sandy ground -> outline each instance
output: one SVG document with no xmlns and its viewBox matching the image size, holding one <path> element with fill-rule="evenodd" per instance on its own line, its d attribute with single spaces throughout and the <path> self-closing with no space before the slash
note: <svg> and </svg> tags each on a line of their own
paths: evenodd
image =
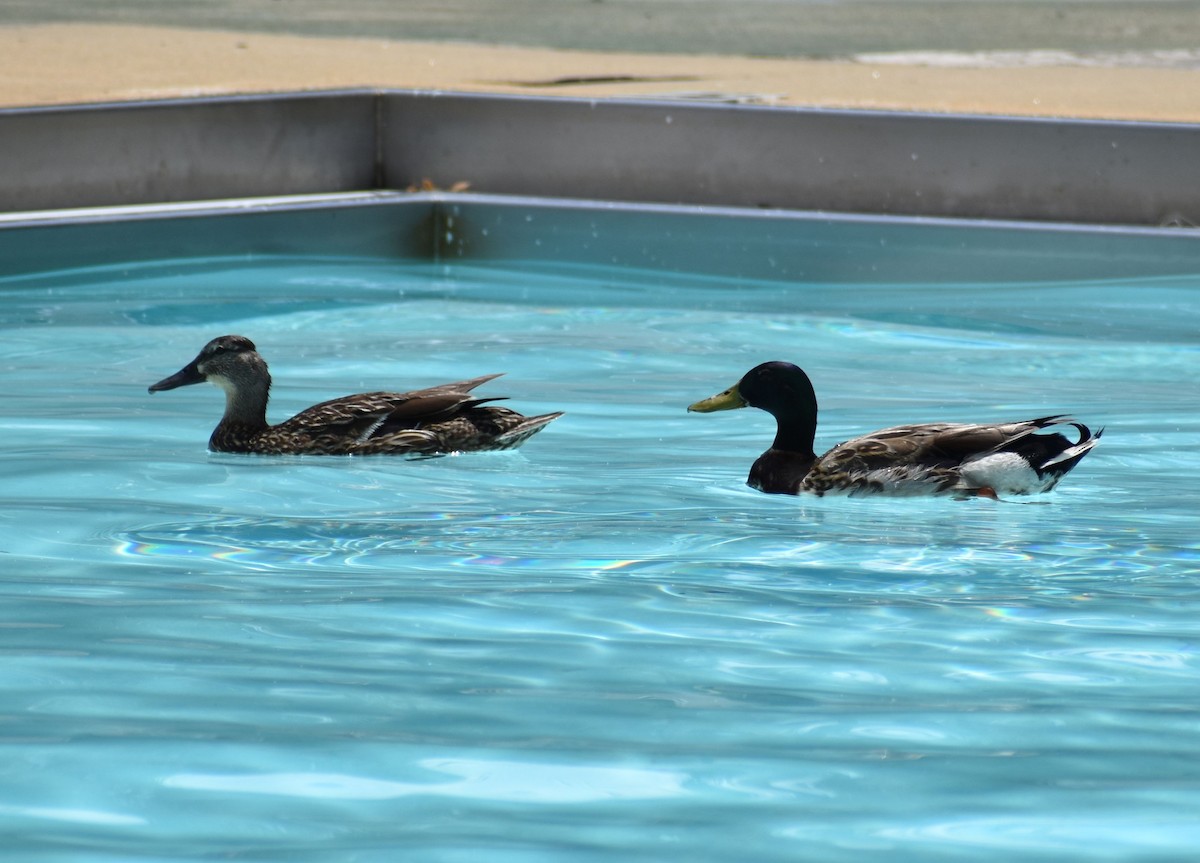
<svg viewBox="0 0 1200 863">
<path fill-rule="evenodd" d="M 165 98 L 183 96 L 356 87 L 388 87 L 592 97 L 722 98 L 772 104 L 1200 122 L 1200 68 L 1076 65 L 1071 58 L 1048 58 L 1045 65 L 926 65 L 916 58 L 883 57 L 856 61 L 767 59 L 706 55 L 669 55 L 568 51 L 458 43 L 315 37 L 118 25 L 49 24 L 0 27 L 0 105 L 9 106 Z"/>
</svg>

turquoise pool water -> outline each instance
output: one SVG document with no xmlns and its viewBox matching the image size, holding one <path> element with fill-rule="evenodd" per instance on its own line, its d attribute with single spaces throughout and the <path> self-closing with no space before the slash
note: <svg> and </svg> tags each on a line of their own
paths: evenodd
<svg viewBox="0 0 1200 863">
<path fill-rule="evenodd" d="M 0 525 L 0 823 L 14 861 L 727 861 L 1186 860 L 1200 843 L 1200 539 L 1200 422 L 1196 410 L 1200 275 L 1012 284 L 738 283 L 637 270 L 508 262 L 494 266 L 291 256 L 122 264 L 1 279 Z M 777 357 L 805 365 L 823 401 L 819 445 L 899 421 L 1012 419 L 1066 410 L 1107 431 L 1101 446 L 1052 495 L 1015 501 L 801 499 L 760 495 L 742 484 L 772 430 L 764 413 L 686 415 L 686 404 L 732 384 L 752 364 Z M 321 399 L 365 389 L 410 388 L 492 372 L 508 373 L 486 387 L 525 412 L 567 411 L 521 451 L 420 460 L 235 457 L 204 451 L 223 396 L 206 386 L 148 396 L 146 386 L 182 366 L 207 339 L 226 332 L 254 338 L 275 374 L 274 421 Z"/>
</svg>

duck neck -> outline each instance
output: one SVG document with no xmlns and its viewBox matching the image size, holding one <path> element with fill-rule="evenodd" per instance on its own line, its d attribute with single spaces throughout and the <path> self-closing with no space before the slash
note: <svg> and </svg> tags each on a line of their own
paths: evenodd
<svg viewBox="0 0 1200 863">
<path fill-rule="evenodd" d="M 226 392 L 226 405 L 221 424 L 241 426 L 248 429 L 259 430 L 267 428 L 266 410 L 269 397 L 270 379 L 259 381 L 240 382 L 236 385 L 224 379 L 215 379 L 214 382 Z"/>
<path fill-rule="evenodd" d="M 791 404 L 774 412 L 777 423 L 777 430 L 772 449 L 791 452 L 815 459 L 814 444 L 817 421 L 817 412 L 815 402 L 810 406 Z"/>
</svg>

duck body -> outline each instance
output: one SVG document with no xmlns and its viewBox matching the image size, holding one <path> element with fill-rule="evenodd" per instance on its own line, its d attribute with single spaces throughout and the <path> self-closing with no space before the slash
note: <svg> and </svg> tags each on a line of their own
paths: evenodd
<svg viewBox="0 0 1200 863">
<path fill-rule="evenodd" d="M 890 427 L 840 443 L 819 457 L 814 450 L 818 401 L 804 370 L 790 363 L 770 362 L 751 369 L 734 387 L 690 406 L 689 411 L 708 412 L 751 406 L 768 411 L 777 419 L 777 433 L 771 447 L 754 462 L 747 481 L 751 487 L 770 493 L 933 495 L 986 496 L 1034 494 L 1049 491 L 1097 444 L 1103 429 L 1093 434 L 1087 426 L 1061 414 L 1016 422 L 986 424 L 928 423 Z M 1055 426 L 1074 427 L 1077 441 L 1058 432 L 1038 433 Z"/>
<path fill-rule="evenodd" d="M 148 388 L 151 394 L 209 380 L 226 393 L 226 411 L 210 437 L 209 449 L 216 452 L 268 454 L 372 455 L 432 455 L 454 452 L 514 449 L 562 413 L 558 412 L 528 417 L 513 410 L 488 404 L 498 399 L 473 397 L 471 390 L 499 376 L 495 374 L 404 393 L 374 392 L 346 396 L 317 404 L 274 426 L 265 420 L 271 380 L 267 365 L 249 339 L 233 335 L 212 339 L 186 367 Z"/>
</svg>

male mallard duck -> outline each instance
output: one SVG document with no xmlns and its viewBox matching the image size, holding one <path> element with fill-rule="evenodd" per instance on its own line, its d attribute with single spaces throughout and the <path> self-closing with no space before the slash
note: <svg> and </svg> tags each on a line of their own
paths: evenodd
<svg viewBox="0 0 1200 863">
<path fill-rule="evenodd" d="M 689 406 L 688 411 L 710 412 L 750 406 L 763 409 L 777 418 L 777 433 L 773 445 L 754 462 L 747 483 L 752 487 L 768 493 L 858 493 L 995 495 L 1040 493 L 1051 490 L 1096 444 L 1104 429 L 1092 434 L 1088 427 L 1063 415 L 1009 423 L 987 424 L 929 423 L 888 428 L 838 444 L 819 458 L 813 448 L 817 419 L 817 400 L 807 373 L 793 364 L 775 361 L 762 364 L 747 372 L 733 388 Z M 1061 424 L 1070 425 L 1079 431 L 1079 440 L 1073 443 L 1060 433 L 1035 434 L 1038 430 Z"/>
<path fill-rule="evenodd" d="M 512 410 L 483 404 L 497 399 L 471 397 L 470 390 L 501 375 L 495 374 L 405 393 L 374 392 L 347 396 L 318 404 L 275 426 L 265 420 L 271 380 L 266 363 L 249 339 L 235 334 L 212 339 L 185 368 L 149 387 L 151 394 L 209 380 L 226 392 L 226 411 L 210 437 L 209 449 L 219 452 L 270 454 L 422 454 L 513 449 L 562 413 L 558 412 L 528 418 Z"/>
</svg>

